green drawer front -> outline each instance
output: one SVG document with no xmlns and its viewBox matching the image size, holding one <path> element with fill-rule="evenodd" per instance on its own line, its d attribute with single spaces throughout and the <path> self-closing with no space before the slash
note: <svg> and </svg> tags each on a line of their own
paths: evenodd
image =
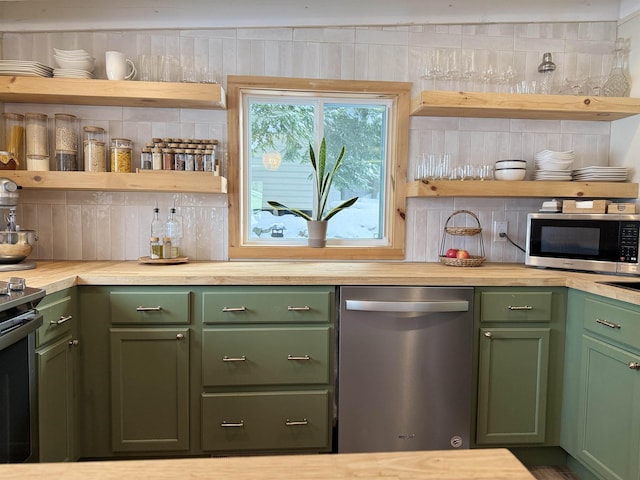
<svg viewBox="0 0 640 480">
<path fill-rule="evenodd" d="M 330 398 L 328 390 L 318 391 L 211 394 L 202 394 L 202 449 L 208 451 L 230 451 L 300 449 L 324 451 L 330 449 L 329 430 L 329 422 Z"/>
<path fill-rule="evenodd" d="M 110 292 L 111 318 L 112 324 L 189 324 L 190 292 L 185 291 L 141 292 L 127 291 L 129 292 Z"/>
<path fill-rule="evenodd" d="M 552 292 L 482 292 L 481 297 L 481 321 L 486 322 L 547 322 L 551 320 L 552 310 Z"/>
<path fill-rule="evenodd" d="M 43 315 L 43 322 L 42 326 L 38 328 L 36 337 L 36 345 L 40 346 L 45 344 L 64 335 L 69 334 L 77 321 L 73 316 L 74 308 L 71 296 L 66 295 L 55 299 L 44 299 L 42 304 L 37 307 L 39 312 Z"/>
<path fill-rule="evenodd" d="M 331 326 L 320 327 L 216 329 L 208 329 L 203 332 L 202 362 L 203 382 L 204 386 L 273 385 L 324 384 L 329 383 L 330 373 L 330 350 Z"/>
<path fill-rule="evenodd" d="M 325 287 L 318 290 L 284 287 L 261 287 L 254 289 L 226 289 L 219 291 L 203 293 L 203 323 L 236 323 L 327 322 L 331 321 L 333 308 L 333 296 L 332 291 Z"/>
<path fill-rule="evenodd" d="M 630 346 L 640 350 L 640 313 L 634 310 L 621 307 L 594 299 L 586 299 L 585 303 L 583 328 L 601 336 Z"/>
</svg>

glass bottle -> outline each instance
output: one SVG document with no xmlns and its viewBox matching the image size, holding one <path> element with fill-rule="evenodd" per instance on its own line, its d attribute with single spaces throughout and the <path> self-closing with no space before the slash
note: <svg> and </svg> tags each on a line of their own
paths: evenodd
<svg viewBox="0 0 640 480">
<path fill-rule="evenodd" d="M 542 61 L 538 67 L 539 74 L 537 78 L 538 82 L 537 89 L 538 87 L 538 93 L 545 94 L 550 94 L 552 89 L 553 81 L 555 75 L 556 65 L 552 60 L 552 54 L 548 52 L 543 54 Z"/>
<path fill-rule="evenodd" d="M 627 97 L 630 93 L 630 84 L 629 75 L 627 71 L 627 56 L 626 39 L 622 38 L 617 38 L 615 44 L 615 58 L 613 67 L 608 77 L 603 86 L 603 90 L 604 96 L 611 97 Z"/>
<path fill-rule="evenodd" d="M 176 217 L 176 211 L 175 207 L 171 207 L 169 215 L 166 224 L 166 237 L 170 238 L 171 245 L 171 249 L 170 258 L 176 258 L 179 256 L 179 252 L 180 240 L 182 236 L 181 227 L 180 223 Z"/>
<path fill-rule="evenodd" d="M 158 254 L 158 258 L 163 258 L 162 249 L 162 240 L 164 237 L 165 231 L 165 227 L 163 221 L 159 217 L 159 208 L 156 206 L 153 210 L 153 216 L 151 224 L 151 258 L 153 258 L 154 252 L 154 245 L 156 246 L 155 253 Z"/>
</svg>

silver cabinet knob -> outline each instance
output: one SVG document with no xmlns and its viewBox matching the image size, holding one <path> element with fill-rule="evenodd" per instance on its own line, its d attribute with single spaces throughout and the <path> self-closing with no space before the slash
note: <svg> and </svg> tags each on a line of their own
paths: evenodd
<svg viewBox="0 0 640 480">
<path fill-rule="evenodd" d="M 179 340 L 183 340 L 184 338 L 184 334 L 180 333 L 179 333 L 176 335 L 176 339 Z"/>
<path fill-rule="evenodd" d="M 629 368 L 635 370 L 640 370 L 640 363 L 638 362 L 629 362 L 628 365 Z"/>
<path fill-rule="evenodd" d="M 71 340 L 67 343 L 71 346 L 77 346 L 79 345 L 79 341 L 76 339 L 72 339 L 74 340 Z"/>
<path fill-rule="evenodd" d="M 492 333 L 490 332 L 486 332 L 485 331 L 484 336 L 488 338 L 492 338 Z"/>
</svg>

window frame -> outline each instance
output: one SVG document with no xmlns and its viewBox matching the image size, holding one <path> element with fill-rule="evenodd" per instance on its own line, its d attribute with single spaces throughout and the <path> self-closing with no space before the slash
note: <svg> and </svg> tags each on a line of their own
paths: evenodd
<svg viewBox="0 0 640 480">
<path fill-rule="evenodd" d="M 411 83 L 351 80 L 327 80 L 300 78 L 247 76 L 228 76 L 227 81 L 228 161 L 227 167 L 229 208 L 228 223 L 228 247 L 229 259 L 310 259 L 333 260 L 392 260 L 405 259 L 405 213 L 410 99 Z M 387 243 L 383 245 L 361 245 L 328 244 L 322 248 L 315 248 L 304 245 L 296 246 L 267 244 L 263 245 L 245 244 L 243 238 L 244 211 L 243 133 L 242 129 L 244 124 L 243 97 L 257 90 L 280 92 L 306 92 L 310 95 L 328 95 L 345 96 L 363 94 L 371 98 L 389 98 L 392 102 L 389 130 L 390 157 L 388 161 L 389 184 L 385 207 L 385 218 L 388 223 L 386 233 Z"/>
</svg>

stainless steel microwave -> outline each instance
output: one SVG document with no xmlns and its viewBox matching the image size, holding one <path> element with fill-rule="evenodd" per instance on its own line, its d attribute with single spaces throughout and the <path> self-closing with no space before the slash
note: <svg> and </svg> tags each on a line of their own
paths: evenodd
<svg viewBox="0 0 640 480">
<path fill-rule="evenodd" d="M 640 215 L 535 213 L 528 215 L 527 224 L 525 264 L 531 266 L 619 274 L 640 275 L 640 265 L 638 261 L 640 230 Z"/>
</svg>

